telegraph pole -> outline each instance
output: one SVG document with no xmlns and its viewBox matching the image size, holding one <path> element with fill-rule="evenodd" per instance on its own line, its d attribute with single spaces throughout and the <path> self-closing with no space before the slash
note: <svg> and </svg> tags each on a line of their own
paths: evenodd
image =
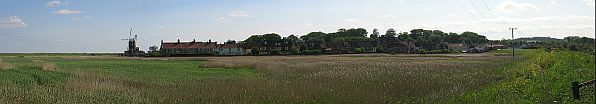
<svg viewBox="0 0 596 104">
<path fill-rule="evenodd" d="M 515 58 L 515 44 L 516 42 L 514 36 L 514 32 L 513 34 L 514 30 L 518 29 L 516 28 L 508 28 L 511 30 L 512 42 L 512 51 L 513 49 L 512 54 L 513 56 L 512 57 L 513 61 Z"/>
</svg>

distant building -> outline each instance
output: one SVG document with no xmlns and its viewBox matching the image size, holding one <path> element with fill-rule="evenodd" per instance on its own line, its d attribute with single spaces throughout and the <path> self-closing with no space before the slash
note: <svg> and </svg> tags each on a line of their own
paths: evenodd
<svg viewBox="0 0 596 104">
<path fill-rule="evenodd" d="M 161 55 L 169 56 L 184 55 L 245 55 L 246 53 L 245 49 L 241 48 L 238 44 L 234 43 L 232 43 L 218 44 L 217 42 L 213 42 L 210 40 L 207 42 L 196 42 L 193 38 L 193 41 L 189 42 L 182 42 L 179 40 L 176 42 L 161 42 L 161 46 L 160 51 Z"/>
<path fill-rule="evenodd" d="M 405 42 L 400 40 L 396 37 L 393 37 L 383 36 L 378 38 L 378 46 L 383 48 L 385 52 L 396 53 L 410 53 L 415 52 L 418 48 L 416 45 L 410 42 Z"/>
<path fill-rule="evenodd" d="M 372 53 L 376 52 L 378 44 L 377 45 L 377 41 L 347 41 L 348 45 L 347 46 L 348 50 L 353 51 L 355 51 L 355 49 L 360 48 L 364 49 L 363 52 L 366 53 Z"/>
<path fill-rule="evenodd" d="M 219 44 L 215 50 L 216 55 L 244 55 L 246 54 L 245 50 L 238 45 L 234 43 L 227 43 L 225 44 Z"/>
<path fill-rule="evenodd" d="M 128 41 L 128 47 L 126 51 L 125 51 L 123 55 L 126 56 L 142 56 L 146 53 L 145 52 L 140 50 L 139 47 L 137 47 L 136 43 L 137 39 L 137 35 L 134 35 L 134 38 L 130 37 L 131 34 L 132 36 L 132 28 L 129 35 L 129 38 L 127 39 L 121 39 L 124 40 Z"/>
<path fill-rule="evenodd" d="M 459 52 L 464 52 L 468 50 L 469 48 L 468 46 L 462 43 L 448 43 L 447 45 L 448 49 L 452 50 L 461 51 Z"/>
<path fill-rule="evenodd" d="M 254 50 L 258 51 L 258 54 L 254 53 L 250 53 L 252 54 L 259 55 L 281 54 L 291 54 L 291 50 L 294 48 L 298 48 L 296 43 L 288 39 L 282 39 L 280 40 L 265 40 L 252 47 L 251 51 L 255 51 Z"/>
<path fill-rule="evenodd" d="M 180 40 L 176 41 L 178 42 L 163 42 L 162 40 L 160 51 L 162 55 L 167 55 L 165 56 L 174 55 L 214 55 L 215 53 L 214 48 L 215 50 L 218 46 L 216 42 L 210 42 L 212 41 L 206 42 L 197 42 L 194 40 L 190 42 L 180 42 Z"/>
</svg>

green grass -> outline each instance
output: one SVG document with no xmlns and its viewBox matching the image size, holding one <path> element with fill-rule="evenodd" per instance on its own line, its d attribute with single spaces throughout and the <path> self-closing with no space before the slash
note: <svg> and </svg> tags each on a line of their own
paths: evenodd
<svg viewBox="0 0 596 104">
<path fill-rule="evenodd" d="M 0 70 L 0 103 L 43 103 L 47 102 L 66 103 L 158 103 L 167 103 L 196 102 L 198 101 L 180 100 L 181 98 L 202 100 L 200 95 L 201 91 L 200 86 L 202 86 L 204 81 L 230 81 L 252 79 L 260 79 L 263 75 L 250 68 L 239 69 L 235 68 L 198 68 L 202 61 L 155 61 L 133 60 L 104 60 L 70 59 L 51 57 L 1 57 L 4 63 L 9 63 L 16 66 L 11 69 L 4 69 Z M 54 63 L 60 70 L 44 70 L 43 63 Z"/>
<path fill-rule="evenodd" d="M 517 59 L 515 63 L 504 66 L 504 70 L 497 70 L 495 73 L 502 76 L 504 79 L 498 83 L 496 83 L 481 89 L 469 91 L 460 96 L 455 96 L 447 101 L 450 103 L 496 103 L 500 104 L 505 103 L 594 103 L 593 86 L 582 88 L 582 100 L 573 100 L 571 94 L 571 81 L 578 81 L 582 82 L 594 79 L 594 56 L 580 52 L 563 51 L 561 52 L 546 52 L 542 50 L 520 50 L 522 51 L 517 51 L 521 57 Z M 509 53 L 506 51 L 499 51 L 499 53 Z"/>
<path fill-rule="evenodd" d="M 571 99 L 570 81 L 586 81 L 594 78 L 594 56 L 578 52 L 567 51 L 551 53 L 540 50 L 519 50 L 517 61 L 511 61 L 508 50 L 492 51 L 488 56 L 444 56 L 425 55 L 385 56 L 305 56 L 285 57 L 281 56 L 243 57 L 189 58 L 172 58 L 164 60 L 99 56 L 94 58 L 68 55 L 0 55 L 0 65 L 4 65 L 0 71 L 0 103 L 164 103 L 475 103 L 551 103 L 555 102 L 566 103 L 593 103 L 594 99 L 590 97 L 593 87 L 582 88 L 584 99 L 576 101 Z"/>
</svg>

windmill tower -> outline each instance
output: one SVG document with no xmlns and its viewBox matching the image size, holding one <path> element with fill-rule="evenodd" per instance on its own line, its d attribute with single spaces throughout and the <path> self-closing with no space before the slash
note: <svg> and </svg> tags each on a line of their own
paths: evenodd
<svg viewBox="0 0 596 104">
<path fill-rule="evenodd" d="M 132 36 L 132 29 L 133 31 L 132 27 L 129 32 L 129 37 L 126 39 L 121 39 L 127 41 L 128 41 L 128 47 L 124 54 L 124 56 L 140 56 L 144 54 L 144 52 L 139 49 L 140 48 L 136 46 L 137 36 L 138 35 L 134 35 L 134 37 L 130 37 Z"/>
</svg>

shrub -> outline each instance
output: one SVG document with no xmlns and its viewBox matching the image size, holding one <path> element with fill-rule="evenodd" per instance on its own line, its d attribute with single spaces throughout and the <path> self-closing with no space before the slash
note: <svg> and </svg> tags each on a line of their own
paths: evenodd
<svg viewBox="0 0 596 104">
<path fill-rule="evenodd" d="M 318 55 L 323 53 L 319 50 L 304 50 L 303 49 L 302 54 L 307 55 Z"/>
<path fill-rule="evenodd" d="M 363 53 L 365 49 L 363 48 L 355 48 L 354 51 L 356 53 Z"/>
</svg>

